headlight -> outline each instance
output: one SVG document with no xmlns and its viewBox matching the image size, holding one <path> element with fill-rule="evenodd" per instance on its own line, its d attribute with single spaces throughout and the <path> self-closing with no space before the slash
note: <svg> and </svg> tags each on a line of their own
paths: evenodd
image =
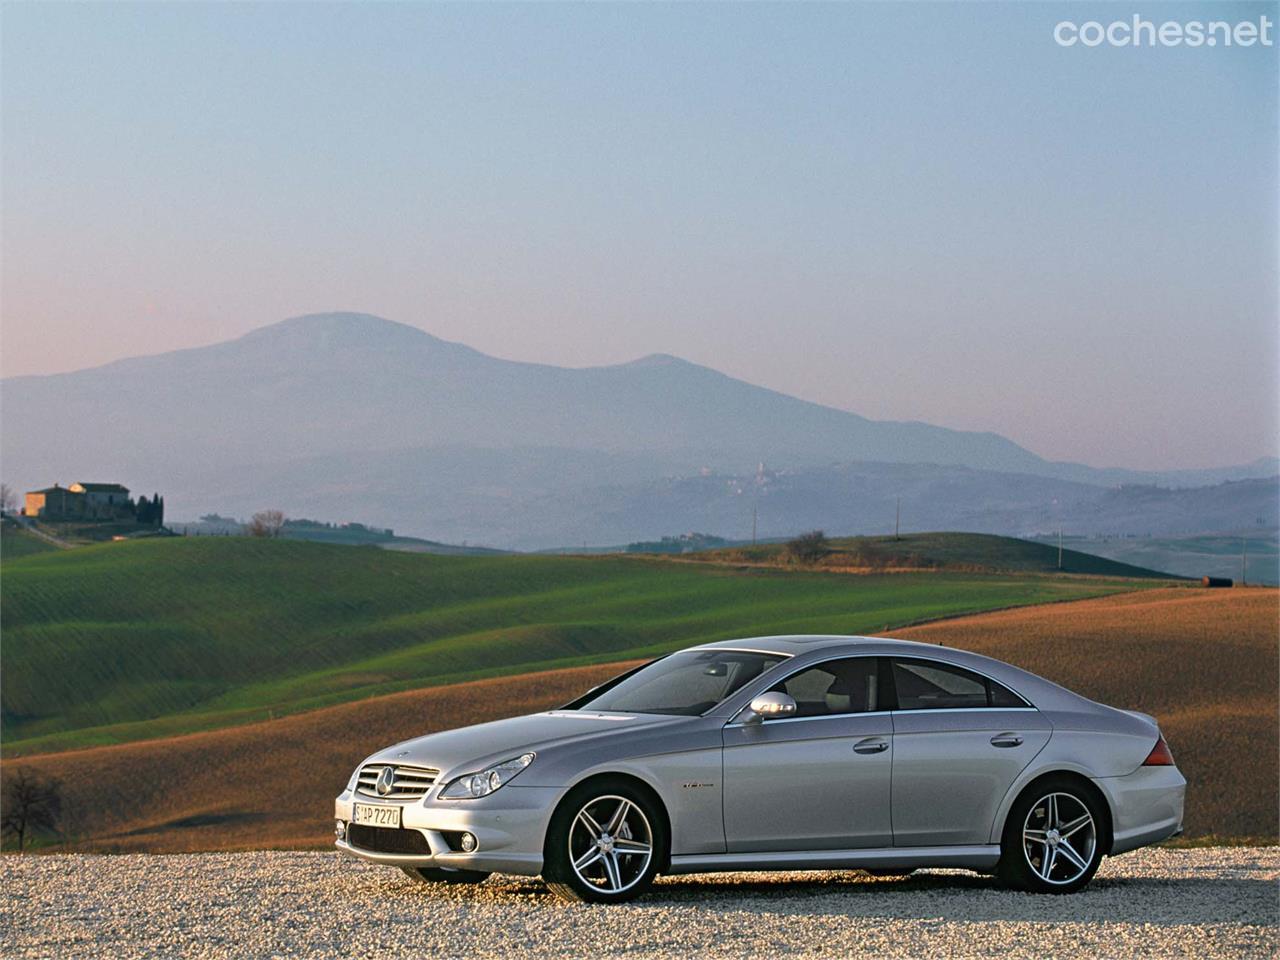
<svg viewBox="0 0 1280 960">
<path fill-rule="evenodd" d="M 464 775 L 454 780 L 441 792 L 440 797 L 446 799 L 467 799 L 483 797 L 492 793 L 508 782 L 531 764 L 535 755 L 530 752 L 519 757 L 494 765 L 479 772 Z"/>
</svg>

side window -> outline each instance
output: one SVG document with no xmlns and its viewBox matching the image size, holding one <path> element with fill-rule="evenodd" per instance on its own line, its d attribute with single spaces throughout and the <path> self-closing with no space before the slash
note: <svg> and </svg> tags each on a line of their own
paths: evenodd
<svg viewBox="0 0 1280 960">
<path fill-rule="evenodd" d="M 1014 693 L 1001 685 L 962 668 L 936 662 L 909 660 L 893 660 L 893 679 L 896 690 L 898 710 L 1004 707 L 1027 707 L 1026 703 Z"/>
<path fill-rule="evenodd" d="M 795 674 L 775 686 L 774 691 L 788 693 L 797 703 L 797 717 L 825 716 L 874 711 L 878 709 L 878 677 L 876 657 L 860 657 L 828 661 Z"/>
<path fill-rule="evenodd" d="M 990 707 L 1025 707 L 1030 706 L 1021 697 L 995 681 L 988 681 L 990 693 Z"/>
</svg>

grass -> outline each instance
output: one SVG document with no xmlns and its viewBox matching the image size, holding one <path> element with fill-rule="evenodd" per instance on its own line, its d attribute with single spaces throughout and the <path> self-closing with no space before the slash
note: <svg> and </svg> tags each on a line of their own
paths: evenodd
<svg viewBox="0 0 1280 960">
<path fill-rule="evenodd" d="M 6 520 L 0 524 L 0 562 L 6 562 L 27 556 L 55 551 L 59 548 L 22 529 L 15 523 Z"/>
<path fill-rule="evenodd" d="M 943 532 L 874 537 L 832 538 L 828 554 L 814 566 L 818 569 L 860 571 L 921 569 L 937 571 L 1066 574 L 1113 577 L 1171 579 L 1169 574 L 1072 550 L 1063 550 L 1060 567 L 1057 547 L 1049 544 L 992 535 Z M 791 565 L 785 544 L 772 543 L 755 546 L 726 548 L 685 555 L 685 559 L 707 562 L 758 564 L 781 566 Z"/>
<path fill-rule="evenodd" d="M 19 764 L 64 781 L 64 832 L 80 850 L 142 852 L 323 847 L 330 843 L 330 802 L 357 763 L 376 748 L 413 736 L 559 705 L 628 665 L 617 663 L 437 686 L 349 703 L 260 723 L 171 738 L 5 761 L 5 772 Z M 1277 777 L 1277 591 L 1258 590 L 1209 591 L 1164 589 L 1084 601 L 982 614 L 893 632 L 905 638 L 952 644 L 1000 656 L 1113 705 L 1150 711 L 1158 717 L 1188 784 L 1185 834 L 1173 846 L 1276 843 Z"/>
<path fill-rule="evenodd" d="M 922 620 L 1136 589 L 1143 581 L 1070 578 L 1028 574 L 918 573 L 857 577 L 620 557 L 589 558 L 534 556 L 450 557 L 399 554 L 372 548 L 220 537 L 166 538 L 106 544 L 13 559 L 5 564 L 0 615 L 5 638 L 2 731 L 8 755 L 164 736 L 244 722 L 430 684 L 652 655 L 697 642 L 745 635 L 798 632 L 865 633 Z"/>
</svg>

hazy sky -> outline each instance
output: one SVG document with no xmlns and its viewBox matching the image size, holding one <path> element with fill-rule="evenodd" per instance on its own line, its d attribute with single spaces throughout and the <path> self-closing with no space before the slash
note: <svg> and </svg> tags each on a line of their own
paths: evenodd
<svg viewBox="0 0 1280 960">
<path fill-rule="evenodd" d="M 770 387 L 867 415 L 997 431 L 1049 458 L 1148 468 L 1221 464 L 1277 454 L 1277 101 L 1279 48 L 1059 48 L 1051 34 L 1060 19 L 1280 19 L 1277 4 L 629 5 L 4 4 L 3 11 L 3 373 L 48 373 L 228 338 L 294 314 L 342 309 L 373 312 L 504 357 L 570 365 L 604 364 L 667 351 Z"/>
</svg>

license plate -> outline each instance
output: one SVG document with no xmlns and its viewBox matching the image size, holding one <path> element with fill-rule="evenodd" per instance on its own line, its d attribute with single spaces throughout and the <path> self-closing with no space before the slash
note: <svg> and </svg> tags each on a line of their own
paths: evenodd
<svg viewBox="0 0 1280 960">
<path fill-rule="evenodd" d="M 353 820 L 355 824 L 383 827 L 397 828 L 401 827 L 401 807 L 397 805 L 378 805 L 354 803 Z"/>
</svg>

